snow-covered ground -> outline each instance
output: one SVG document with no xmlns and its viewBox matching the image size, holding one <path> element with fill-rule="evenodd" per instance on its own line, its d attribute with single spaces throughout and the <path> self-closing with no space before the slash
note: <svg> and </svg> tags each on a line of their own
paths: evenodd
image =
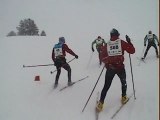
<svg viewBox="0 0 160 120">
<path fill-rule="evenodd" d="M 84 44 L 82 49 L 82 46 L 78 45 L 75 48 L 76 41 L 72 40 L 69 45 L 79 56 L 79 59 L 74 60 L 70 63 L 72 70 L 72 81 L 75 81 L 88 75 L 90 77 L 85 80 L 80 82 L 69 88 L 68 88 L 61 92 L 59 90 L 67 84 L 67 72 L 63 69 L 60 77 L 58 89 L 53 90 L 53 86 L 56 73 L 50 75 L 50 71 L 56 70 L 54 66 L 40 67 L 27 68 L 23 68 L 23 65 L 27 65 L 48 64 L 52 63 L 51 56 L 52 49 L 53 45 L 53 41 L 47 37 L 9 37 L 1 40 L 0 47 L 0 54 L 1 58 L 0 69 L 1 73 L 0 80 L 0 92 L 1 96 L 0 105 L 0 118 L 3 120 L 22 120 L 20 119 L 27 120 L 54 120 L 89 120 L 94 119 L 94 111 L 97 94 L 98 90 L 100 93 L 104 83 L 105 70 L 104 71 L 90 100 L 84 112 L 81 112 L 95 84 L 102 69 L 98 64 L 97 53 L 93 53 L 92 59 L 89 61 L 91 53 L 85 51 L 90 51 Z M 141 48 L 136 48 L 136 51 L 140 51 L 131 56 L 132 60 L 133 72 L 135 85 L 136 95 L 136 101 L 133 96 L 127 105 L 126 105 L 116 117 L 115 119 L 120 120 L 144 120 L 158 119 L 158 61 L 155 56 L 154 49 L 151 49 L 145 63 L 140 63 L 140 66 L 138 66 L 139 62 L 136 57 L 138 56 L 141 51 Z M 120 82 L 116 75 L 106 98 L 104 111 L 100 115 L 100 120 L 110 119 L 111 115 L 116 111 L 120 104 L 121 89 Z M 128 54 L 125 55 L 126 60 L 125 60 L 127 76 L 128 90 L 127 92 L 129 96 L 133 92 L 129 60 Z M 35 76 L 40 76 L 40 81 L 34 81 Z M 68 61 L 73 58 L 70 54 L 67 58 Z M 136 42 L 134 46 L 138 46 Z"/>
<path fill-rule="evenodd" d="M 67 1 L 63 0 L 54 0 L 26 1 L 17 0 L 15 1 L 6 0 L 4 1 L 0 1 L 0 9 L 2 9 L 0 12 L 2 21 L 0 23 L 2 27 L 0 29 L 0 54 L 1 58 L 0 67 L 0 107 L 0 120 L 91 120 L 95 119 L 94 111 L 96 102 L 97 92 L 101 92 L 104 84 L 105 69 L 83 113 L 82 110 L 98 78 L 103 66 L 99 67 L 98 60 L 98 55 L 96 51 L 92 54 L 91 49 L 91 42 L 99 35 L 103 37 L 107 42 L 109 39 L 109 31 L 114 27 L 118 29 L 120 33 L 120 38 L 124 39 L 126 34 L 129 35 L 136 49 L 136 53 L 131 56 L 136 94 L 136 101 L 133 96 L 128 103 L 124 107 L 113 120 L 158 120 L 159 102 L 159 60 L 155 56 L 155 52 L 153 48 L 150 49 L 146 59 L 146 63 L 140 62 L 136 57 L 141 57 L 143 53 L 143 40 L 148 31 L 151 30 L 158 36 L 158 1 L 148 0 L 143 1 L 133 0 L 135 1 L 127 0 L 118 1 L 114 0 L 101 1 L 93 0 L 80 0 L 76 1 L 72 0 Z M 65 36 L 67 45 L 80 57 L 69 63 L 72 69 L 72 81 L 78 80 L 86 76 L 90 77 L 60 92 L 59 90 L 64 86 L 67 85 L 67 72 L 62 69 L 58 88 L 53 91 L 53 86 L 56 73 L 50 75 L 50 71 L 55 71 L 55 66 L 36 67 L 28 68 L 23 68 L 23 65 L 53 64 L 51 56 L 53 45 L 58 42 L 58 37 Z M 115 76 L 105 100 L 104 110 L 100 113 L 99 120 L 110 120 L 110 118 L 120 105 L 121 87 L 119 78 Z M 13 37 L 4 37 L 10 30 L 14 30 L 18 24 L 20 20 L 29 17 L 35 20 L 36 25 L 46 31 L 47 37 L 41 37 L 21 36 Z M 133 93 L 131 72 L 129 59 L 129 55 L 125 53 L 125 63 L 128 87 L 127 94 L 129 95 Z M 71 60 L 74 56 L 67 54 L 67 61 Z M 34 81 L 36 76 L 40 76 L 40 81 Z"/>
</svg>

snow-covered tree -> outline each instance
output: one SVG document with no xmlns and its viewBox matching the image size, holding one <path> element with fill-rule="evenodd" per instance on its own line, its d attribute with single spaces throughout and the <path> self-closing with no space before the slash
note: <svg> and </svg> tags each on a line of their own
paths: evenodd
<svg viewBox="0 0 160 120">
<path fill-rule="evenodd" d="M 16 36 L 16 33 L 14 31 L 10 31 L 7 35 L 8 36 Z"/>
<path fill-rule="evenodd" d="M 40 35 L 42 36 L 46 36 L 46 34 L 44 30 L 43 29 Z"/>
<path fill-rule="evenodd" d="M 18 33 L 18 35 L 27 35 L 31 36 L 36 35 L 40 35 L 38 34 L 39 30 L 37 26 L 34 22 L 34 20 L 31 20 L 30 18 L 28 19 L 21 20 L 19 26 L 17 27 Z"/>
</svg>

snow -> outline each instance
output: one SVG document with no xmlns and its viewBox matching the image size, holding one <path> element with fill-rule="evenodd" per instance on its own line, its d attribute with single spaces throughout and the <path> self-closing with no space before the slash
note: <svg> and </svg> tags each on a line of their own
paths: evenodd
<svg viewBox="0 0 160 120">
<path fill-rule="evenodd" d="M 78 1 L 70 0 L 67 1 L 63 0 L 33 0 L 32 2 L 26 1 L 16 0 L 12 1 L 6 0 L 0 2 L 1 27 L 0 30 L 0 54 L 1 58 L 0 67 L 0 93 L 1 97 L 0 102 L 0 120 L 90 120 L 95 119 L 94 111 L 97 97 L 97 92 L 101 92 L 104 84 L 105 69 L 83 113 L 82 110 L 99 76 L 103 66 L 99 66 L 98 61 L 98 55 L 96 51 L 92 54 L 91 49 L 91 42 L 99 35 L 103 37 L 107 42 L 109 39 L 109 31 L 114 27 L 118 29 L 120 33 L 120 38 L 125 39 L 125 35 L 128 34 L 131 38 L 137 52 L 131 56 L 135 89 L 136 100 L 132 97 L 128 103 L 124 107 L 113 120 L 156 120 L 160 117 L 158 116 L 159 86 L 159 60 L 156 58 L 154 48 L 151 48 L 147 56 L 146 63 L 141 62 L 140 66 L 137 57 L 141 57 L 143 53 L 143 40 L 148 31 L 151 30 L 158 36 L 158 8 L 156 0 L 150 0 L 140 1 L 136 0 L 132 1 L 124 0 L 120 1 L 110 0 L 106 1 L 102 0 L 76 0 Z M 23 68 L 23 65 L 53 64 L 51 56 L 53 46 L 58 40 L 59 36 L 65 36 L 67 45 L 80 57 L 69 63 L 72 69 L 72 81 L 78 80 L 88 75 L 88 78 L 60 92 L 59 90 L 67 84 L 67 73 L 63 68 L 59 81 L 59 85 L 57 89 L 53 90 L 53 86 L 56 73 L 50 75 L 50 71 L 55 71 L 55 66 Z M 111 117 L 120 105 L 121 90 L 121 86 L 119 78 L 115 76 L 105 100 L 104 110 L 100 113 L 99 120 L 110 120 Z M 25 36 L 5 37 L 7 33 L 16 28 L 20 20 L 27 17 L 34 19 L 38 27 L 45 30 L 47 35 L 46 37 L 36 36 Z M 133 93 L 132 79 L 129 58 L 129 56 L 126 52 L 125 57 L 125 65 L 127 76 L 127 81 L 128 87 L 127 92 L 128 96 Z M 71 60 L 74 56 L 67 54 L 67 61 Z M 40 81 L 34 81 L 35 76 L 40 76 Z"/>
</svg>

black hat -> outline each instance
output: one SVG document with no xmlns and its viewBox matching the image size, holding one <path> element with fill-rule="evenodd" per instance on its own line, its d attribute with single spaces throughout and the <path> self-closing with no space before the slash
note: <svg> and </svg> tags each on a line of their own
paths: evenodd
<svg viewBox="0 0 160 120">
<path fill-rule="evenodd" d="M 98 36 L 98 39 L 101 39 L 101 36 Z"/>
<path fill-rule="evenodd" d="M 152 34 L 152 33 L 151 29 L 148 33 L 151 34 Z"/>
<path fill-rule="evenodd" d="M 118 31 L 118 29 L 117 31 L 114 27 L 110 32 L 110 35 L 113 36 L 119 36 L 120 35 Z"/>
</svg>

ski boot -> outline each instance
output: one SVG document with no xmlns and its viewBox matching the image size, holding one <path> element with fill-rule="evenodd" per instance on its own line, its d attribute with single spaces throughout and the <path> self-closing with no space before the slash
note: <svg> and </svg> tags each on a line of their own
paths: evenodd
<svg viewBox="0 0 160 120">
<path fill-rule="evenodd" d="M 126 96 L 122 96 L 121 101 L 122 104 L 126 104 L 128 102 L 129 98 L 125 95 Z"/>
<path fill-rule="evenodd" d="M 141 60 L 144 61 L 144 59 L 146 58 L 142 57 Z"/>
<path fill-rule="evenodd" d="M 69 81 L 68 84 L 68 86 L 71 86 L 75 83 L 73 82 Z"/>
<path fill-rule="evenodd" d="M 100 100 L 97 104 L 96 109 L 97 112 L 101 112 L 103 109 L 103 104 Z"/>
<path fill-rule="evenodd" d="M 55 82 L 54 87 L 55 88 L 57 88 L 58 84 L 58 82 Z"/>
</svg>

